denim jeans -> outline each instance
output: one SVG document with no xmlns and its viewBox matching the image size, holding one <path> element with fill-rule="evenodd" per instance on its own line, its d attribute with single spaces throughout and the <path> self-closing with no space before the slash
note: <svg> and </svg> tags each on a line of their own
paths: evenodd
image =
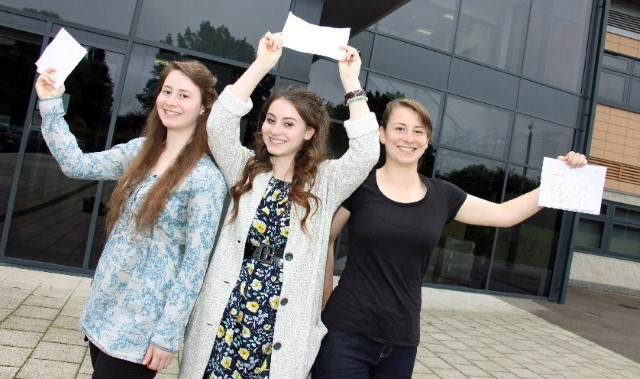
<svg viewBox="0 0 640 379">
<path fill-rule="evenodd" d="M 312 372 L 314 379 L 336 379 L 403 378 L 411 378 L 417 352 L 417 347 L 400 347 L 381 344 L 363 335 L 344 332 L 330 329 L 324 338 Z"/>
</svg>

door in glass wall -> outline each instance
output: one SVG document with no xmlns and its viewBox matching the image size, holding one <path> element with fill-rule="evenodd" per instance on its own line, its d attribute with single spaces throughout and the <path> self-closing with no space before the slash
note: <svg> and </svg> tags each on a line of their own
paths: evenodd
<svg viewBox="0 0 640 379">
<path fill-rule="evenodd" d="M 22 137 L 29 104 L 36 67 L 33 63 L 37 60 L 42 42 L 41 36 L 0 27 L 0 65 L 2 69 L 0 92 L 0 220 L 0 231 L 4 228 L 12 180 L 18 158 L 18 154 Z M 30 146 L 38 142 L 34 140 L 28 141 Z"/>
<path fill-rule="evenodd" d="M 58 164 L 51 155 L 40 133 L 42 120 L 36 104 L 28 134 L 23 134 L 22 139 L 27 141 L 20 153 L 24 155 L 9 232 L 5 256 L 74 267 L 83 267 L 88 235 L 98 181 L 71 179 L 63 174 Z M 115 86 L 118 81 L 123 63 L 123 55 L 95 47 L 85 46 L 89 51 L 65 82 L 66 91 L 62 98 L 66 114 L 65 119 L 79 146 L 86 153 L 104 150 L 114 103 Z M 34 76 L 32 72 L 27 79 L 32 87 Z M 24 65 L 32 68 L 34 60 Z"/>
</svg>

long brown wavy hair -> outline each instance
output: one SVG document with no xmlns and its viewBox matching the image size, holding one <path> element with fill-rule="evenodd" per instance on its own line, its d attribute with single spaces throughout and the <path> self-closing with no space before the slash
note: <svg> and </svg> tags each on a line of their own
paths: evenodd
<svg viewBox="0 0 640 379">
<path fill-rule="evenodd" d="M 305 209 L 305 214 L 301 221 L 301 227 L 306 233 L 306 222 L 309 215 L 315 213 L 321 200 L 310 191 L 315 183 L 319 163 L 327 159 L 328 151 L 327 146 L 330 129 L 332 123 L 323 99 L 313 91 L 300 87 L 287 87 L 275 93 L 262 106 L 260 118 L 260 125 L 264 123 L 271 104 L 278 99 L 286 100 L 292 104 L 308 127 L 312 127 L 315 131 L 310 140 L 304 142 L 300 149 L 295 155 L 293 163 L 293 176 L 289 199 Z M 233 212 L 231 221 L 236 220 L 238 213 L 238 205 L 240 197 L 252 189 L 254 179 L 258 174 L 271 171 L 273 166 L 260 129 L 255 134 L 252 148 L 255 154 L 246 163 L 241 178 L 230 190 L 233 201 Z M 314 203 L 315 209 L 311 212 L 311 199 Z"/>
<path fill-rule="evenodd" d="M 170 72 L 177 70 L 183 73 L 200 89 L 202 105 L 204 109 L 203 114 L 198 118 L 196 128 L 190 140 L 183 148 L 175 160 L 150 190 L 139 209 L 136 220 L 136 226 L 138 230 L 147 230 L 151 229 L 165 206 L 171 193 L 191 171 L 204 154 L 212 156 L 207 141 L 206 122 L 213 104 L 216 100 L 218 95 L 214 88 L 217 80 L 205 65 L 197 61 L 172 61 L 164 68 L 160 74 L 157 94 L 159 94 L 166 79 Z M 148 117 L 142 134 L 145 138 L 142 148 L 131 165 L 117 183 L 111 197 L 107 219 L 107 234 L 108 236 L 122 213 L 125 202 L 131 195 L 133 191 L 149 174 L 163 152 L 167 134 L 167 130 L 162 123 L 155 104 Z"/>
</svg>

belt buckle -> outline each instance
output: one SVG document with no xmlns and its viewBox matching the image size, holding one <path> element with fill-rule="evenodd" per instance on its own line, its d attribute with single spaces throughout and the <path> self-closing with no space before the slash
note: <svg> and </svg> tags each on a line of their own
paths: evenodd
<svg viewBox="0 0 640 379">
<path fill-rule="evenodd" d="M 258 255 L 258 259 L 263 262 L 269 264 L 273 263 L 273 259 L 274 251 L 270 245 L 262 244 L 257 248 Z"/>
</svg>

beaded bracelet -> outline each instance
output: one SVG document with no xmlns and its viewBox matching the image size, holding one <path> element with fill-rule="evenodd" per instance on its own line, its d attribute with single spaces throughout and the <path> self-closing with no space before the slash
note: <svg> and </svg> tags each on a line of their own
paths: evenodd
<svg viewBox="0 0 640 379">
<path fill-rule="evenodd" d="M 362 95 L 359 96 L 355 96 L 345 101 L 347 107 L 348 106 L 355 102 L 362 101 L 367 101 L 369 97 Z"/>
<path fill-rule="evenodd" d="M 364 89 L 360 88 L 360 89 L 348 92 L 345 95 L 344 100 L 347 101 L 352 98 L 359 96 L 366 96 L 366 92 Z"/>
</svg>

